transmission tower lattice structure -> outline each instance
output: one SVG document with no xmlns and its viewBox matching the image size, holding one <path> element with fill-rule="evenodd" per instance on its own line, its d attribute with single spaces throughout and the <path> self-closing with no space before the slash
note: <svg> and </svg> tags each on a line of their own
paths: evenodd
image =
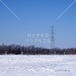
<svg viewBox="0 0 76 76">
<path fill-rule="evenodd" d="M 55 43 L 54 32 L 54 26 L 51 26 L 51 49 L 54 49 L 55 47 Z"/>
</svg>

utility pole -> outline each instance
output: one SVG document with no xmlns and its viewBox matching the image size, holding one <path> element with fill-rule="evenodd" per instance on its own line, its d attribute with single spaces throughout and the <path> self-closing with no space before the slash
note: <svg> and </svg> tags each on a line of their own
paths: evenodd
<svg viewBox="0 0 76 76">
<path fill-rule="evenodd" d="M 54 26 L 52 24 L 51 29 L 51 50 L 55 52 L 53 53 L 56 54 L 55 47 L 55 42 L 54 31 Z"/>
</svg>

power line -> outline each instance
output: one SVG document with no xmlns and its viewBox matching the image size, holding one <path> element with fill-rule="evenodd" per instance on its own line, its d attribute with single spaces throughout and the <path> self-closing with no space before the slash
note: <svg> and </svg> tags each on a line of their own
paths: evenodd
<svg viewBox="0 0 76 76">
<path fill-rule="evenodd" d="M 21 21 L 19 17 L 7 6 L 2 0 L 0 0 L 1 3 L 13 14 L 17 19 Z"/>
</svg>

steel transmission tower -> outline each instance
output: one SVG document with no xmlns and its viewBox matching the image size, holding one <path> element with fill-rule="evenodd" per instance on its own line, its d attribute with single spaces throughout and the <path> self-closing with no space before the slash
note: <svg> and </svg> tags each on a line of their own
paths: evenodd
<svg viewBox="0 0 76 76">
<path fill-rule="evenodd" d="M 54 26 L 51 26 L 51 49 L 54 49 L 55 47 L 55 43 L 54 32 Z"/>
</svg>

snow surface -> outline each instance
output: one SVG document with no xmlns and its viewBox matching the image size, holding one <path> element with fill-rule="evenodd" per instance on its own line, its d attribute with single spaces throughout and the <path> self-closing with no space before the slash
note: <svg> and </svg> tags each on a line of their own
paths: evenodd
<svg viewBox="0 0 76 76">
<path fill-rule="evenodd" d="M 0 55 L 0 76 L 76 76 L 76 55 Z"/>
</svg>

